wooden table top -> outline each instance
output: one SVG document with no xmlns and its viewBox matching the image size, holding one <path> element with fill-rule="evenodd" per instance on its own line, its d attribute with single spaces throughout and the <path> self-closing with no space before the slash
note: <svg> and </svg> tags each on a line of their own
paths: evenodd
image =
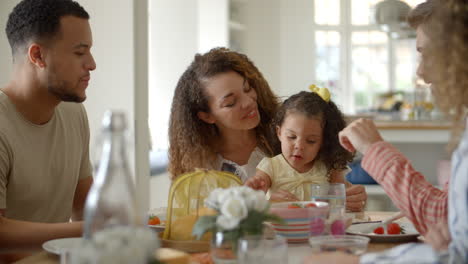
<svg viewBox="0 0 468 264">
<path fill-rule="evenodd" d="M 16 264 L 56 264 L 60 263 L 60 257 L 42 250 L 42 251 L 16 262 Z M 295 259 L 301 259 L 308 254 L 308 244 L 304 244 L 300 245 L 289 245 L 289 251 L 290 255 L 295 255 L 288 257 Z M 367 252 L 377 252 L 392 248 L 399 245 L 403 244 L 405 243 L 378 243 L 370 242 L 368 246 Z M 370 211 L 365 213 L 368 218 L 373 221 L 380 220 L 384 219 L 396 213 L 394 212 L 382 212 Z M 398 220 L 403 222 L 408 221 L 405 217 L 404 219 Z M 291 261 L 290 261 L 290 263 L 296 263 Z"/>
</svg>

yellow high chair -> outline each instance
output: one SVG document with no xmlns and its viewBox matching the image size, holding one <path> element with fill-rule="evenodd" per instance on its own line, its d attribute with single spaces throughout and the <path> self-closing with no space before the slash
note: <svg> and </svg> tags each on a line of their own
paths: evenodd
<svg viewBox="0 0 468 264">
<path fill-rule="evenodd" d="M 205 234 L 199 242 L 192 234 L 192 229 L 199 216 L 205 215 L 216 214 L 214 210 L 204 206 L 204 201 L 215 188 L 228 188 L 242 185 L 241 180 L 236 175 L 226 172 L 201 169 L 197 169 L 195 172 L 187 173 L 180 176 L 172 183 L 169 194 L 166 221 L 166 227 L 163 236 L 163 246 L 171 247 L 192 252 L 202 251 L 209 247 L 210 233 Z"/>
</svg>

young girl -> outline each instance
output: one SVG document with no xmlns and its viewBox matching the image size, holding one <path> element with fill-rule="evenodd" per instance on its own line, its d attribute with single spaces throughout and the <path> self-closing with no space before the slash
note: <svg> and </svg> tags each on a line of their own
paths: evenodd
<svg viewBox="0 0 468 264">
<path fill-rule="evenodd" d="M 248 180 L 245 184 L 255 189 L 269 190 L 272 195 L 270 199 L 275 201 L 279 197 L 288 200 L 310 200 L 310 185 L 329 182 L 336 183 L 344 183 L 348 186 L 352 185 L 345 180 L 344 176 L 348 171 L 347 164 L 352 161 L 353 155 L 341 146 L 337 135 L 346 125 L 342 114 L 335 104 L 331 100 L 327 88 L 317 88 L 313 86 L 312 92 L 301 92 L 292 96 L 285 101 L 278 112 L 275 120 L 277 136 L 280 140 L 282 153 L 272 158 L 264 158 L 257 167 L 257 172 L 255 176 Z"/>
</svg>

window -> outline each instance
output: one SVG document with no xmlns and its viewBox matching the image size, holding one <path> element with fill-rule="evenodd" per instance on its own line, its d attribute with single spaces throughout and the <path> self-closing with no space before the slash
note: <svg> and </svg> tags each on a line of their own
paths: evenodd
<svg viewBox="0 0 468 264">
<path fill-rule="evenodd" d="M 347 113 L 359 112 L 372 108 L 375 95 L 391 91 L 413 91 L 414 83 L 417 62 L 417 54 L 415 48 L 415 39 L 392 39 L 387 33 L 380 30 L 378 26 L 372 23 L 373 7 L 381 0 L 314 0 L 314 28 L 316 65 L 315 70 L 315 79 L 317 84 L 330 88 L 336 103 Z M 408 4 L 413 7 L 424 0 L 406 0 Z"/>
</svg>

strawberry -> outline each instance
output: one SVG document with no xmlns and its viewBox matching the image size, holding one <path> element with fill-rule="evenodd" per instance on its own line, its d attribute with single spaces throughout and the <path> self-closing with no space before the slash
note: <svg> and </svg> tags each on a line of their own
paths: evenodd
<svg viewBox="0 0 468 264">
<path fill-rule="evenodd" d="M 289 204 L 288 207 L 290 209 L 298 208 L 302 208 L 302 206 L 300 204 L 296 203 L 291 203 L 293 204 Z"/>
<path fill-rule="evenodd" d="M 306 208 L 312 208 L 317 207 L 315 203 L 308 203 L 307 205 L 306 203 Z"/>
<path fill-rule="evenodd" d="M 384 234 L 384 228 L 382 227 L 377 227 L 379 228 L 374 229 L 373 233 L 378 234 Z"/>
<path fill-rule="evenodd" d="M 401 228 L 399 224 L 397 223 L 391 223 L 387 225 L 387 233 L 390 234 L 394 234 L 392 235 L 399 234 L 401 233 Z"/>
</svg>

